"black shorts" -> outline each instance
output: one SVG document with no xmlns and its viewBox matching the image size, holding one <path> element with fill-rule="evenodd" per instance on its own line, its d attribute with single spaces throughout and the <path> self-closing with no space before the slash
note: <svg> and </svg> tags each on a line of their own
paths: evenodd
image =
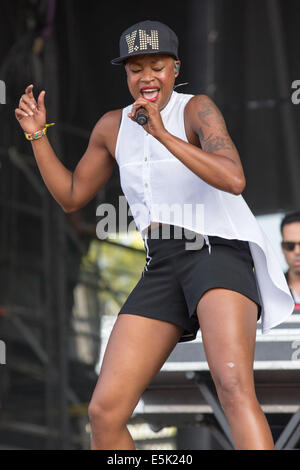
<svg viewBox="0 0 300 470">
<path fill-rule="evenodd" d="M 258 306 L 258 320 L 261 314 L 261 306 L 254 271 L 254 265 L 248 242 L 237 240 L 231 240 L 215 236 L 208 236 L 209 245 L 202 239 L 202 244 L 198 242 L 201 235 L 177 226 L 169 225 L 170 236 L 167 237 L 162 225 L 151 230 L 144 240 L 146 252 L 146 263 L 140 279 L 121 308 L 119 314 L 125 313 L 138 315 L 170 322 L 182 326 L 184 330 L 178 342 L 193 341 L 196 337 L 199 325 L 196 309 L 201 296 L 209 289 L 219 287 L 236 291 L 252 299 Z M 187 250 L 186 242 L 190 246 Z M 191 245 L 197 249 L 190 249 Z M 198 243 L 193 246 L 193 241 Z M 180 238 L 177 233 L 181 233 Z"/>
</svg>

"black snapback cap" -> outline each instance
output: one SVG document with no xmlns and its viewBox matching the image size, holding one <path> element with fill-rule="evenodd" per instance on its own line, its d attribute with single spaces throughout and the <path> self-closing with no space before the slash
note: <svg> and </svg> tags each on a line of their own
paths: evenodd
<svg viewBox="0 0 300 470">
<path fill-rule="evenodd" d="M 119 43 L 120 51 L 120 57 L 111 60 L 111 64 L 116 65 L 120 65 L 127 59 L 133 56 L 144 54 L 169 54 L 178 60 L 178 38 L 174 31 L 166 25 L 158 21 L 153 21 L 147 20 L 135 24 L 124 31 L 121 35 Z"/>
</svg>

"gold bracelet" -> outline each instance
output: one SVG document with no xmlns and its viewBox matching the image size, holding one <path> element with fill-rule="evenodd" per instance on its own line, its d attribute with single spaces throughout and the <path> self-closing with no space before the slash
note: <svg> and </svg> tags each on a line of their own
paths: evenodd
<svg viewBox="0 0 300 470">
<path fill-rule="evenodd" d="M 36 140 L 40 138 L 46 134 L 47 130 L 47 128 L 53 125 L 55 125 L 55 123 L 49 123 L 51 124 L 46 124 L 44 128 L 41 130 L 35 132 L 31 134 L 29 133 L 24 132 L 26 139 L 32 141 L 32 140 Z"/>
</svg>

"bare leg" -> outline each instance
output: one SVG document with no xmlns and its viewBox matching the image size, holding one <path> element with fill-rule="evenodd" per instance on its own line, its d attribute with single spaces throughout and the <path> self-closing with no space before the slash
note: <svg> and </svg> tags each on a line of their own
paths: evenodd
<svg viewBox="0 0 300 470">
<path fill-rule="evenodd" d="M 91 449 L 119 449 L 135 449 L 134 443 L 126 425 L 132 414 L 144 390 L 161 368 L 180 338 L 183 328 L 168 322 L 130 314 L 120 314 L 115 323 L 108 342 L 101 367 L 99 378 L 89 406 L 89 414 L 92 430 Z"/>
<path fill-rule="evenodd" d="M 206 356 L 221 404 L 228 420 L 236 449 L 246 449 L 253 450 L 274 449 L 274 444 L 271 432 L 264 414 L 258 402 L 255 391 L 253 372 L 257 315 L 257 305 L 250 299 L 237 292 L 221 288 L 209 289 L 198 302 L 197 312 Z"/>
<path fill-rule="evenodd" d="M 135 445 L 131 435 L 126 426 L 125 426 L 120 433 L 118 437 L 118 443 L 117 448 L 118 450 L 122 449 L 129 450 L 136 450 Z M 97 447 L 95 440 L 94 439 L 92 434 L 91 436 L 91 450 L 101 450 L 101 447 Z M 104 448 L 107 449 L 107 448 L 108 447 Z"/>
</svg>

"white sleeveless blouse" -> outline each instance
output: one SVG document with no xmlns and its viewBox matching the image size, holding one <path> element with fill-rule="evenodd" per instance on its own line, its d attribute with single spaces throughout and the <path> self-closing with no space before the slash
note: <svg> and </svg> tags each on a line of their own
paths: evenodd
<svg viewBox="0 0 300 470">
<path fill-rule="evenodd" d="M 121 186 L 128 203 L 137 228 L 144 239 L 143 230 L 153 222 L 160 222 L 177 225 L 202 234 L 209 240 L 209 235 L 248 241 L 253 259 L 257 284 L 262 307 L 262 334 L 267 333 L 270 329 L 284 321 L 294 311 L 294 302 L 278 259 L 269 240 L 241 195 L 234 195 L 211 186 L 195 174 L 170 152 L 167 148 L 151 135 L 146 132 L 143 127 L 132 121 L 127 115 L 131 110 L 132 104 L 124 108 L 116 146 L 116 159 L 119 166 Z M 184 123 L 184 107 L 194 95 L 173 91 L 170 100 L 160 113 L 165 127 L 170 133 L 187 142 Z"/>
</svg>

